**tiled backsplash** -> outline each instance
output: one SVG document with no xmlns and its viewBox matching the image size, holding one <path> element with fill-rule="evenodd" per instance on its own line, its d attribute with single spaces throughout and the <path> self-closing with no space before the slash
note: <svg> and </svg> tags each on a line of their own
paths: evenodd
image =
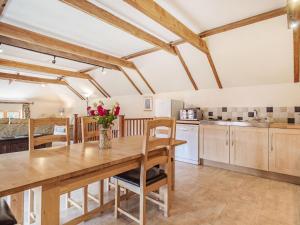
<svg viewBox="0 0 300 225">
<path fill-rule="evenodd" d="M 296 123 L 300 124 L 300 105 L 295 107 L 222 107 L 206 108 L 202 108 L 204 120 L 205 119 L 233 120 L 234 121 L 240 120 L 243 121 L 252 120 L 256 117 L 262 119 L 266 119 L 271 122 L 283 122 Z M 257 116 L 255 115 L 257 111 Z"/>
</svg>

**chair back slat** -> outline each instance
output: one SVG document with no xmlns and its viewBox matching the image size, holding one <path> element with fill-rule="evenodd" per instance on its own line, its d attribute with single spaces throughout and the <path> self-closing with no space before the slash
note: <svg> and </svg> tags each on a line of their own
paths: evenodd
<svg viewBox="0 0 300 225">
<path fill-rule="evenodd" d="M 99 126 L 96 120 L 92 117 L 82 117 L 81 120 L 82 138 L 82 142 L 96 141 L 99 140 Z"/>
<path fill-rule="evenodd" d="M 55 142 L 66 142 L 66 145 L 70 145 L 70 131 L 69 118 L 39 118 L 37 119 L 29 119 L 28 121 L 29 149 L 30 151 L 35 149 L 35 145 L 36 146 L 43 144 Z M 61 126 L 65 126 L 65 132 L 66 133 L 57 135 L 53 134 L 46 135 L 35 137 L 35 129 L 42 126 L 56 126 L 54 125 Z"/>
</svg>

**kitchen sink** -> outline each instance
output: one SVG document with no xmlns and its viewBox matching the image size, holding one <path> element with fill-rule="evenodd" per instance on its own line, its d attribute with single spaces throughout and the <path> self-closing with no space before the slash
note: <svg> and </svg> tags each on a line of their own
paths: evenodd
<svg viewBox="0 0 300 225">
<path fill-rule="evenodd" d="M 214 125 L 232 126 L 253 127 L 266 128 L 268 128 L 270 124 L 271 123 L 264 121 L 266 120 L 260 120 L 242 121 L 233 121 L 215 120 L 203 120 L 199 122 L 201 123 L 199 124 Z"/>
</svg>

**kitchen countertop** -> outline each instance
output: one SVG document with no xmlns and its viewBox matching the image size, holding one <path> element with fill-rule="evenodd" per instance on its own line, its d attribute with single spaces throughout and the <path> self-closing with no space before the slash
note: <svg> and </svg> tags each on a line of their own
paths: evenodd
<svg viewBox="0 0 300 225">
<path fill-rule="evenodd" d="M 177 120 L 176 123 L 179 124 L 184 124 L 199 125 L 200 123 L 200 121 L 198 120 Z"/>
<path fill-rule="evenodd" d="M 271 128 L 290 129 L 300 129 L 300 124 L 295 124 L 281 123 L 271 122 L 273 123 L 267 122 L 249 121 L 226 121 L 216 120 L 218 121 L 210 120 L 201 120 L 200 123 L 202 125 L 212 125 L 231 126 L 252 127 L 265 128 Z"/>
</svg>

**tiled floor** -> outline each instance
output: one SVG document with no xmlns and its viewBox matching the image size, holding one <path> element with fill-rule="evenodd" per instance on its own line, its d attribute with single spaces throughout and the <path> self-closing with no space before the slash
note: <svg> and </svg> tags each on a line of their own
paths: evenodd
<svg viewBox="0 0 300 225">
<path fill-rule="evenodd" d="M 177 163 L 176 168 L 176 189 L 170 217 L 166 219 L 156 206 L 148 202 L 147 207 L 147 224 L 156 225 L 162 224 L 167 225 L 175 224 L 178 225 L 300 225 L 300 186 L 290 184 L 256 177 L 228 171 L 211 167 L 194 166 L 189 164 Z M 101 216 L 83 223 L 85 225 L 114 225 L 137 224 L 122 216 L 117 221 L 113 216 L 113 211 L 108 211 Z M 123 207 L 133 212 L 138 213 L 138 198 L 134 198 L 127 202 L 123 202 Z"/>
</svg>

